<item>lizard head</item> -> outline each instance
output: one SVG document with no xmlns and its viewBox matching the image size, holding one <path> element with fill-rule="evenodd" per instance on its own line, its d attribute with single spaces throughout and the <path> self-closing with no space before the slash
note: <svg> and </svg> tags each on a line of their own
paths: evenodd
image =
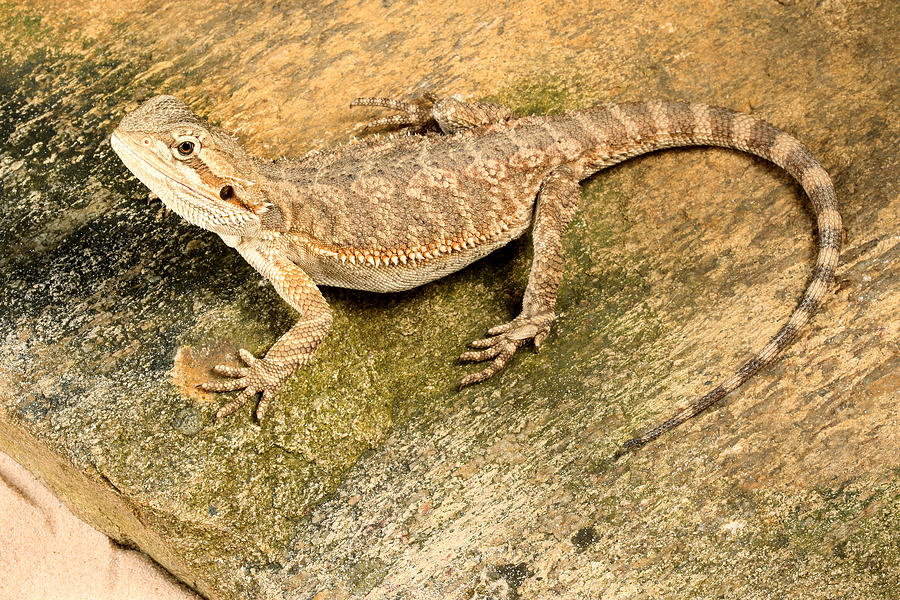
<svg viewBox="0 0 900 600">
<path fill-rule="evenodd" d="M 110 138 L 111 147 L 134 175 L 162 200 L 165 205 L 191 223 L 224 236 L 238 236 L 251 235 L 260 229 L 261 217 L 270 207 L 256 187 L 254 161 L 228 132 L 209 125 L 195 114 L 180 100 L 171 96 L 157 96 L 147 101 L 137 109 L 125 116 Z"/>
</svg>

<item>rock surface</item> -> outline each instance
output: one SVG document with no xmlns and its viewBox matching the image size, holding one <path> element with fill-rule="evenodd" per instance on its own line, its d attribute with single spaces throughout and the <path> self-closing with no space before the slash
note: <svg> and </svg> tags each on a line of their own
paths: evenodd
<svg viewBox="0 0 900 600">
<path fill-rule="evenodd" d="M 900 598 L 900 392 L 900 207 L 897 182 L 900 12 L 888 2 L 798 1 L 733 4 L 614 2 L 417 3 L 337 0 L 320 5 L 206 3 L 48 2 L 40 14 L 19 0 L 0 4 L 0 448 L 30 468 L 79 515 L 121 543 L 138 547 L 208 598 L 815 598 Z M 795 134 L 815 151 L 836 182 L 848 239 L 834 290 L 813 322 L 778 361 L 723 404 L 636 454 L 614 462 L 609 457 L 623 439 L 728 374 L 787 319 L 810 275 L 814 251 L 813 221 L 798 186 L 775 167 L 731 151 L 704 149 L 670 151 L 635 160 L 600 175 L 586 186 L 582 211 L 567 236 L 568 264 L 557 326 L 540 353 L 523 352 L 499 378 L 457 394 L 453 384 L 466 370 L 453 362 L 468 340 L 515 313 L 528 268 L 528 241 L 514 244 L 461 273 L 409 293 L 382 296 L 329 289 L 336 325 L 312 366 L 296 376 L 261 428 L 245 412 L 213 425 L 217 400 L 194 389 L 211 365 L 243 346 L 262 352 L 295 317 L 253 270 L 216 238 L 165 212 L 125 170 L 108 147 L 107 136 L 123 113 L 154 93 L 175 93 L 263 156 L 292 155 L 345 140 L 368 114 L 346 108 L 355 95 L 413 95 L 428 90 L 498 100 L 522 112 L 552 112 L 615 99 L 686 98 L 751 111 Z"/>
</svg>

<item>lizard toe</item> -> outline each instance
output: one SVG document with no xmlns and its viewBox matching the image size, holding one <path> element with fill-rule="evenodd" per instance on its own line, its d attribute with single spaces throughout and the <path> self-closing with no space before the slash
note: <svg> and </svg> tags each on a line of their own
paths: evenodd
<svg viewBox="0 0 900 600">
<path fill-rule="evenodd" d="M 253 367 L 258 360 L 252 353 L 245 349 L 242 348 L 238 350 L 238 354 L 241 360 L 250 367 Z"/>
<path fill-rule="evenodd" d="M 516 321 L 514 320 L 491 328 L 486 332 L 490 336 L 496 336 L 507 332 L 511 329 L 516 325 Z"/>
<path fill-rule="evenodd" d="M 233 413 L 251 400 L 256 394 L 256 390 L 247 386 L 238 396 L 218 409 L 214 419 L 217 421 Z"/>
<path fill-rule="evenodd" d="M 479 362 L 496 357 L 500 353 L 501 349 L 500 345 L 495 345 L 479 351 L 469 351 L 462 354 L 459 358 L 460 361 L 469 362 Z"/>
<path fill-rule="evenodd" d="M 250 368 L 242 367 L 234 367 L 226 365 L 215 365 L 213 370 L 216 374 L 233 378 L 242 378 L 247 376 L 250 372 Z"/>
<path fill-rule="evenodd" d="M 258 422 L 262 422 L 268 410 L 270 404 L 275 394 L 271 389 L 264 389 L 260 400 L 256 409 L 256 418 Z"/>
<path fill-rule="evenodd" d="M 480 339 L 473 340 L 469 345 L 474 348 L 489 348 L 496 345 L 503 337 L 498 336 L 493 337 L 489 337 Z"/>
<path fill-rule="evenodd" d="M 358 126 L 360 131 L 379 128 L 400 128 L 407 127 L 415 129 L 421 129 L 426 127 L 434 121 L 431 111 L 435 99 L 425 95 L 418 103 L 406 102 L 389 98 L 375 97 L 356 98 L 350 104 L 351 108 L 361 106 L 386 108 L 399 112 L 397 114 L 377 119 Z"/>
<path fill-rule="evenodd" d="M 239 390 L 245 388 L 247 384 L 247 377 L 242 377 L 237 379 L 219 380 L 205 382 L 198 385 L 199 388 L 209 392 L 229 392 Z"/>
<path fill-rule="evenodd" d="M 494 359 L 491 364 L 484 369 L 475 373 L 470 374 L 461 379 L 459 383 L 460 388 L 487 380 L 501 370 L 513 355 L 518 347 L 515 343 L 507 341 L 497 346 L 497 351 Z"/>
</svg>

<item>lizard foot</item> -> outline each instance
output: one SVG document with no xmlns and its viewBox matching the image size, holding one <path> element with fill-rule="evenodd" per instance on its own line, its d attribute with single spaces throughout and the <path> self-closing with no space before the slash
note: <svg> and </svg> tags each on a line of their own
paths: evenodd
<svg viewBox="0 0 900 600">
<path fill-rule="evenodd" d="M 459 388 L 483 381 L 491 377 L 503 368 L 519 347 L 532 340 L 536 348 L 540 346 L 549 333 L 555 314 L 548 312 L 530 316 L 521 315 L 512 321 L 492 328 L 487 332 L 489 337 L 473 341 L 470 345 L 479 350 L 474 350 L 463 353 L 460 357 L 461 361 L 477 362 L 493 359 L 491 364 L 481 371 L 465 376 L 459 383 Z"/>
<path fill-rule="evenodd" d="M 245 349 L 240 349 L 238 353 L 242 361 L 248 365 L 247 367 L 233 367 L 225 365 L 217 365 L 212 370 L 217 374 L 234 379 L 211 381 L 198 385 L 202 390 L 213 392 L 225 392 L 242 390 L 238 396 L 220 408 L 215 415 L 215 421 L 233 413 L 259 394 L 261 398 L 255 411 L 257 420 L 262 421 L 272 400 L 281 384 L 293 370 L 265 358 L 259 359 Z"/>
<path fill-rule="evenodd" d="M 386 108 L 400 112 L 398 114 L 377 119 L 361 125 L 359 129 L 364 130 L 384 127 L 395 128 L 409 127 L 415 130 L 423 130 L 435 125 L 432 109 L 437 98 L 427 93 L 417 102 L 405 102 L 389 98 L 379 97 L 366 97 L 356 98 L 350 103 L 350 107 L 365 106 L 373 106 Z"/>
<path fill-rule="evenodd" d="M 451 134 L 472 128 L 481 127 L 500 122 L 514 117 L 514 113 L 507 107 L 491 103 L 475 102 L 467 102 L 453 96 L 439 98 L 427 92 L 420 98 L 412 102 L 406 102 L 380 97 L 358 98 L 352 101 L 350 106 L 376 106 L 398 111 L 399 114 L 378 119 L 363 126 L 363 130 L 378 127 L 408 127 L 415 133 L 441 132 L 445 134 Z"/>
</svg>

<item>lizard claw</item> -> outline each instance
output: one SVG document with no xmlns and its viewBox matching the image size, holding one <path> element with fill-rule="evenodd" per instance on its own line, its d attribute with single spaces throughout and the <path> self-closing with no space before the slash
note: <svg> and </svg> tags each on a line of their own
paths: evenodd
<svg viewBox="0 0 900 600">
<path fill-rule="evenodd" d="M 470 362 L 478 362 L 493 359 L 490 365 L 480 371 L 465 376 L 459 383 L 459 388 L 483 381 L 491 377 L 503 368 L 519 347 L 532 340 L 536 347 L 541 344 L 548 334 L 554 318 L 553 313 L 543 313 L 528 317 L 521 315 L 512 321 L 492 328 L 488 330 L 488 337 L 473 341 L 470 345 L 478 350 L 467 351 L 460 356 L 460 360 Z"/>
<path fill-rule="evenodd" d="M 256 358 L 248 350 L 240 349 L 238 353 L 242 361 L 248 365 L 247 367 L 234 367 L 226 365 L 217 365 L 212 369 L 215 373 L 233 379 L 206 382 L 199 385 L 202 390 L 213 392 L 225 392 L 243 390 L 234 399 L 219 408 L 213 420 L 217 421 L 233 413 L 260 394 L 262 394 L 255 412 L 258 421 L 262 421 L 277 390 L 292 370 L 270 360 Z"/>
</svg>

